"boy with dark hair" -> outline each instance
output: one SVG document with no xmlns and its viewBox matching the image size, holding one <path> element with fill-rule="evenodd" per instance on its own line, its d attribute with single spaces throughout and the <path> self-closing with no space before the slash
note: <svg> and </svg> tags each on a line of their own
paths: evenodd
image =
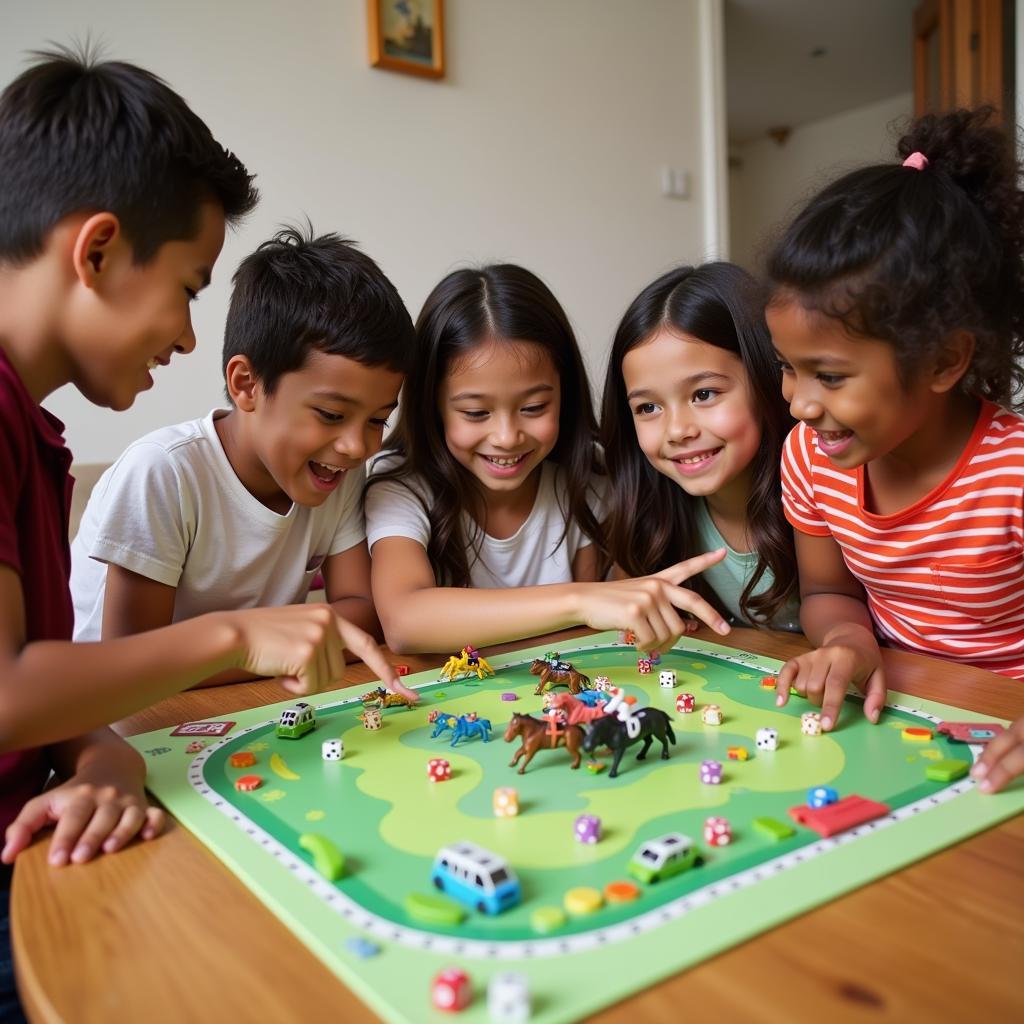
<svg viewBox="0 0 1024 1024">
<path fill-rule="evenodd" d="M 226 228 L 253 207 L 257 195 L 245 167 L 214 140 L 207 127 L 163 81 L 129 63 L 100 63 L 63 51 L 43 54 L 0 95 L 0 488 L 0 828 L 6 835 L 0 858 L 8 866 L 41 827 L 56 823 L 49 861 L 63 865 L 119 849 L 138 833 L 147 839 L 160 831 L 163 815 L 144 800 L 144 762 L 105 725 L 226 668 L 280 676 L 291 693 L 308 693 L 342 678 L 346 643 L 391 684 L 396 677 L 369 636 L 322 605 L 217 613 L 148 634 L 107 643 L 73 644 L 67 531 L 71 480 L 62 424 L 39 404 L 56 389 L 71 382 L 95 404 L 125 410 L 152 381 L 149 370 L 195 348 L 188 303 L 209 280 Z M 9 869 L 0 869 L 0 1018 L 17 1014 L 7 923 Z M 37 797 L 51 768 L 66 781 Z"/>
<path fill-rule="evenodd" d="M 413 324 L 395 288 L 370 258 L 339 236 L 285 229 L 245 259 L 235 274 L 222 358 L 230 409 L 215 409 L 203 418 L 159 429 L 132 444 L 95 486 L 71 551 L 76 640 L 124 636 L 218 610 L 304 602 L 316 573 L 323 572 L 328 600 L 337 613 L 371 632 L 380 630 L 370 595 L 370 568 L 361 501 L 365 461 L 380 449 L 389 414 L 395 409 L 414 338 Z M 208 682 L 236 681 L 237 672 Z"/>
</svg>

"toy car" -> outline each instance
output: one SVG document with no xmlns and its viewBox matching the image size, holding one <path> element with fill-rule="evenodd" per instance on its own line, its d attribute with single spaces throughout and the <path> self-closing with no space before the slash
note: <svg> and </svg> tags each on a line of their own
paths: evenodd
<svg viewBox="0 0 1024 1024">
<path fill-rule="evenodd" d="M 316 725 L 314 707 L 304 702 L 299 702 L 282 710 L 276 728 L 276 736 L 282 738 L 297 739 L 314 729 Z"/>
<path fill-rule="evenodd" d="M 666 879 L 689 869 L 703 864 L 703 860 L 693 840 L 680 833 L 669 833 L 644 843 L 637 849 L 627 866 L 627 871 L 640 881 L 649 884 Z"/>
<path fill-rule="evenodd" d="M 439 850 L 432 869 L 432 881 L 436 887 L 455 899 L 484 913 L 494 915 L 521 903 L 521 888 L 518 878 L 503 858 L 471 842 L 463 841 Z"/>
</svg>

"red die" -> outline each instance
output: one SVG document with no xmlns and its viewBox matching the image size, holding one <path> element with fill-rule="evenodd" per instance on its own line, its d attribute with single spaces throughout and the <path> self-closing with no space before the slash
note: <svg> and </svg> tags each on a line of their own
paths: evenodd
<svg viewBox="0 0 1024 1024">
<path fill-rule="evenodd" d="M 468 1006 L 472 998 L 472 990 L 469 976 L 459 968 L 448 968 L 441 971 L 434 977 L 431 987 L 431 999 L 433 1006 L 437 1009 L 447 1011 L 461 1011 Z"/>
<path fill-rule="evenodd" d="M 400 664 L 395 666 L 396 672 L 399 677 L 409 675 L 411 670 L 409 666 L 405 664 Z"/>
<path fill-rule="evenodd" d="M 445 781 L 451 779 L 451 768 L 448 760 L 441 758 L 435 758 L 428 762 L 427 770 L 428 778 L 433 782 Z"/>
<path fill-rule="evenodd" d="M 639 658 L 637 662 L 637 669 L 640 674 L 650 674 L 652 670 L 652 661 L 648 658 Z"/>
<path fill-rule="evenodd" d="M 676 705 L 677 712 L 686 713 L 692 713 L 695 709 L 695 698 L 693 694 L 689 693 L 682 693 L 677 696 Z"/>
<path fill-rule="evenodd" d="M 705 822 L 703 833 L 705 842 L 710 846 L 717 847 L 728 845 L 732 838 L 730 822 L 726 819 L 721 817 L 708 817 Z"/>
</svg>

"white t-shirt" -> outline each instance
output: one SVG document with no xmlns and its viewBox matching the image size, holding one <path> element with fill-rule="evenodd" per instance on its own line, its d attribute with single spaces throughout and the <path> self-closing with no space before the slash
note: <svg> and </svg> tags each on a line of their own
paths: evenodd
<svg viewBox="0 0 1024 1024">
<path fill-rule="evenodd" d="M 293 504 L 285 515 L 272 511 L 251 495 L 235 474 L 214 427 L 214 420 L 228 412 L 216 409 L 204 418 L 159 429 L 134 442 L 99 480 L 92 493 L 72 547 L 71 585 L 75 614 L 75 640 L 94 640 L 100 638 L 107 562 L 176 588 L 173 621 L 180 621 L 211 611 L 302 603 L 323 560 L 361 543 L 366 535 L 359 498 L 365 477 L 364 469 L 350 470 L 340 486 L 316 509 Z"/>
<path fill-rule="evenodd" d="M 480 541 L 480 557 L 474 558 L 472 544 L 467 544 L 471 586 L 477 588 L 511 588 L 572 582 L 572 564 L 577 552 L 591 544 L 576 522 L 570 521 L 566 530 L 567 505 L 562 484 L 564 473 L 556 464 L 545 460 L 541 466 L 541 478 L 533 509 L 519 530 L 510 538 L 500 539 L 482 533 L 470 516 L 463 512 L 462 523 L 465 537 Z M 369 547 L 385 537 L 404 537 L 417 541 L 426 549 L 430 538 L 430 528 L 426 512 L 417 495 L 427 493 L 427 485 L 419 476 L 400 481 L 388 480 L 370 487 L 366 494 L 365 511 Z M 599 522 L 603 517 L 604 478 L 595 476 L 591 480 L 588 504 Z M 370 464 L 370 476 L 394 464 L 393 456 L 386 456 Z"/>
</svg>

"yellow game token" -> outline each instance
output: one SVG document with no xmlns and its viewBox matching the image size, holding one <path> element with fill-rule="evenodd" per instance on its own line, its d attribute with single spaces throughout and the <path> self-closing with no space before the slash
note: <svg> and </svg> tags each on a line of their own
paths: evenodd
<svg viewBox="0 0 1024 1024">
<path fill-rule="evenodd" d="M 570 890 L 564 895 L 563 904 L 568 912 L 576 917 L 596 912 L 603 906 L 603 897 L 598 890 L 588 887 L 579 887 Z"/>
<path fill-rule="evenodd" d="M 561 908 L 554 906 L 543 906 L 535 909 L 530 916 L 530 924 L 532 929 L 539 933 L 547 933 L 556 930 L 564 925 L 567 919 Z"/>
<path fill-rule="evenodd" d="M 622 903 L 629 902 L 636 899 L 641 895 L 641 891 L 639 887 L 633 883 L 628 881 L 615 881 L 607 884 L 604 889 L 604 896 L 608 903 Z"/>
<path fill-rule="evenodd" d="M 932 729 L 920 727 L 904 727 L 901 734 L 903 739 L 915 742 L 930 742 L 933 737 Z"/>
</svg>

